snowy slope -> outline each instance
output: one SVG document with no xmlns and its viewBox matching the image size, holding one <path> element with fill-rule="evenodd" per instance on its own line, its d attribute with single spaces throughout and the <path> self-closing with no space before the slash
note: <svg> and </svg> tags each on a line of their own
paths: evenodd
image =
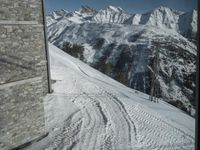
<svg viewBox="0 0 200 150">
<path fill-rule="evenodd" d="M 194 94 L 193 89 L 195 84 L 195 80 L 189 81 L 195 72 L 196 68 L 195 66 L 196 54 L 196 45 L 178 33 L 168 29 L 159 28 L 147 25 L 132 25 L 110 24 L 91 23 L 73 24 L 68 24 L 64 22 L 66 20 L 61 20 L 48 28 L 49 41 L 62 48 L 63 42 L 67 41 L 84 46 L 85 50 L 84 52 L 85 62 L 101 70 L 97 65 L 105 61 L 105 65 L 109 63 L 113 67 L 109 70 L 103 72 L 109 75 L 109 71 L 110 71 L 113 78 L 117 79 L 116 74 L 121 71 L 124 75 L 127 81 L 125 84 L 128 86 L 141 91 L 145 93 L 149 93 L 149 70 L 147 66 L 150 65 L 150 57 L 153 52 L 153 42 L 157 42 L 159 45 L 159 53 L 160 61 L 159 66 L 160 70 L 159 75 L 159 82 L 162 95 L 161 96 L 166 98 L 166 101 L 174 101 L 178 100 L 183 102 L 184 107 L 189 108 L 189 105 L 194 105 Z"/>
<path fill-rule="evenodd" d="M 183 112 L 161 100 L 157 103 L 153 103 L 148 100 L 148 95 L 139 92 L 132 89 L 128 88 L 114 80 L 99 72 L 80 61 L 68 55 L 51 44 L 50 45 L 51 76 L 54 81 L 53 88 L 54 92 L 45 98 L 45 102 L 46 124 L 48 128 L 49 134 L 46 138 L 38 142 L 27 148 L 30 150 L 64 150 L 68 149 L 73 150 L 88 150 L 113 149 L 117 150 L 121 149 L 148 150 L 154 150 L 158 149 L 169 150 L 194 150 L 194 143 L 195 123 L 194 119 L 183 113 Z"/>
</svg>

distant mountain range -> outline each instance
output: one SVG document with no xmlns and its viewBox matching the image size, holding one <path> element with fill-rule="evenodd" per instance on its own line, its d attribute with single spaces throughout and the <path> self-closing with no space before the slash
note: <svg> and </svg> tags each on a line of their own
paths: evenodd
<svg viewBox="0 0 200 150">
<path fill-rule="evenodd" d="M 87 6 L 82 6 L 79 10 L 79 11 L 70 12 L 63 10 L 52 12 L 52 13 L 48 15 L 48 25 L 49 25 L 54 22 L 54 21 L 50 19 L 50 18 L 58 20 L 61 19 L 66 18 L 70 21 L 79 24 L 87 22 L 106 23 L 128 24 L 131 25 L 146 25 L 155 26 L 160 28 L 164 28 L 171 29 L 176 31 L 187 38 L 196 39 L 197 27 L 197 10 L 194 10 L 190 12 L 183 12 L 179 11 L 169 8 L 161 6 L 149 12 L 142 14 L 130 14 L 125 11 L 121 8 L 119 7 L 109 6 L 104 9 L 97 11 L 94 9 Z"/>
<path fill-rule="evenodd" d="M 68 42 L 78 44 L 84 47 L 84 61 L 99 70 L 130 87 L 149 94 L 150 90 L 150 78 L 151 71 L 149 67 L 154 70 L 154 66 L 152 64 L 152 58 L 155 57 L 155 50 L 159 50 L 159 74 L 158 78 L 160 94 L 166 101 L 171 102 L 180 108 L 188 111 L 190 107 L 195 108 L 194 96 L 196 67 L 196 56 L 197 48 L 196 44 L 197 24 L 197 11 L 183 12 L 164 7 L 160 7 L 144 14 L 130 14 L 119 7 L 109 6 L 98 11 L 87 6 L 82 6 L 78 11 L 70 12 L 63 10 L 53 12 L 47 15 L 48 37 L 49 41 L 59 47 L 62 48 L 64 42 Z"/>
</svg>

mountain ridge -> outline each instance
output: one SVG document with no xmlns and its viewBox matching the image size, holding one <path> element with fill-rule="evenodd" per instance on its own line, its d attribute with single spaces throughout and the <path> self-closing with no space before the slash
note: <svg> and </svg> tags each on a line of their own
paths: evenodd
<svg viewBox="0 0 200 150">
<path fill-rule="evenodd" d="M 163 6 L 158 7 L 152 10 L 145 13 L 140 14 L 136 13 L 135 14 L 129 13 L 124 10 L 120 7 L 116 7 L 110 5 L 98 11 L 88 6 L 81 6 L 81 8 L 77 11 L 71 12 L 73 16 L 77 17 L 77 13 L 78 13 L 80 18 L 78 22 L 73 20 L 73 19 L 70 21 L 77 23 L 91 22 L 104 23 L 109 23 L 126 24 L 137 25 L 141 24 L 146 25 L 156 26 L 160 28 L 166 28 L 174 30 L 184 36 L 193 40 L 196 40 L 197 28 L 197 12 L 195 9 L 191 11 L 187 12 L 184 12 L 173 9 Z M 187 24 L 185 25 L 182 20 L 187 20 Z M 66 17 L 67 11 L 63 15 L 63 17 Z M 53 14 L 49 14 L 46 16 L 51 17 L 52 15 Z M 54 13 L 59 13 L 59 11 L 54 11 L 56 12 L 51 12 Z M 84 12 L 83 9 L 86 11 L 86 10 L 89 12 Z M 81 14 L 83 14 L 88 14 L 85 16 Z M 62 9 L 61 12 L 63 11 Z"/>
</svg>

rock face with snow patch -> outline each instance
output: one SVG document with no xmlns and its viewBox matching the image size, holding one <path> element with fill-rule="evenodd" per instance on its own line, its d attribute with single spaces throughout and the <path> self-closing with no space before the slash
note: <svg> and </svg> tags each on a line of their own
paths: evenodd
<svg viewBox="0 0 200 150">
<path fill-rule="evenodd" d="M 194 98 L 195 78 L 196 66 L 195 68 L 196 50 L 197 48 L 195 44 L 189 40 L 191 36 L 196 34 L 195 10 L 191 15 L 164 7 L 160 7 L 146 14 L 124 15 L 126 13 L 120 8 L 110 7 L 95 13 L 88 18 L 82 19 L 82 23 L 77 23 L 65 17 L 64 19 L 56 21 L 56 23 L 48 26 L 49 41 L 62 48 L 63 43 L 67 41 L 81 45 L 85 48 L 84 52 L 85 62 L 128 86 L 146 93 L 150 93 L 150 71 L 149 66 L 153 69 L 152 63 L 150 58 L 154 55 L 155 51 L 159 50 L 159 76 L 158 76 L 160 92 L 160 96 L 164 97 L 168 101 L 181 101 L 183 104 L 183 108 L 186 109 L 190 107 L 190 105 L 194 106 Z M 182 27 L 180 22 L 187 22 L 188 26 Z M 187 34 L 188 38 L 184 38 L 186 31 L 192 31 Z M 153 44 L 157 42 L 157 46 Z M 93 19 L 98 16 L 98 19 Z M 186 21 L 183 20 L 187 17 Z"/>
<path fill-rule="evenodd" d="M 194 10 L 193 11 L 185 13 L 181 15 L 180 14 L 179 21 L 179 28 L 180 32 L 182 35 L 195 41 L 197 40 L 197 36 L 196 38 L 197 34 L 197 12 L 198 11 Z"/>
<path fill-rule="evenodd" d="M 129 18 L 129 14 L 126 13 L 122 8 L 118 7 L 108 6 L 107 8 L 99 11 L 93 18 L 93 19 L 95 22 L 104 23 L 122 23 L 127 19 Z"/>
</svg>

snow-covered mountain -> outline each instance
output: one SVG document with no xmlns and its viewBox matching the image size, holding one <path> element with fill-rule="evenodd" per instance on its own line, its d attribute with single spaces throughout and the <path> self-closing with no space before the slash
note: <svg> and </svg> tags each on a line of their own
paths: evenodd
<svg viewBox="0 0 200 150">
<path fill-rule="evenodd" d="M 195 124 L 195 119 L 183 113 L 183 112 L 161 100 L 157 103 L 153 103 L 148 100 L 148 95 L 129 88 L 112 79 L 77 59 L 72 57 L 51 44 L 49 45 L 50 55 L 51 76 L 54 81 L 53 88 L 54 92 L 46 97 L 44 104 L 46 123 L 49 135 L 40 141 L 33 143 L 24 149 L 31 150 L 103 150 L 110 149 L 119 150 L 117 149 L 124 150 L 130 149 L 139 150 L 153 150 L 157 149 L 170 150 L 194 150 Z"/>
<path fill-rule="evenodd" d="M 197 28 L 197 12 L 198 11 L 194 10 L 190 12 L 183 12 L 179 11 L 169 8 L 161 6 L 149 12 L 142 14 L 130 14 L 119 7 L 109 6 L 104 9 L 102 9 L 98 11 L 87 6 L 82 6 L 79 11 L 72 12 L 67 15 L 66 16 L 66 11 L 63 13 L 64 10 L 52 12 L 52 13 L 48 15 L 48 21 L 54 19 L 59 19 L 61 15 L 66 17 L 71 21 L 77 23 L 91 22 L 102 23 L 110 23 L 138 25 L 140 24 L 145 25 L 156 26 L 160 28 L 165 28 L 169 29 L 174 30 L 184 36 L 191 39 L 192 40 L 196 40 Z M 50 23 L 47 24 L 50 25 Z"/>
<path fill-rule="evenodd" d="M 144 24 L 154 26 L 158 26 L 156 27 L 163 28 L 172 29 L 178 31 L 178 23 L 179 15 L 180 15 L 183 13 L 166 7 L 163 7 L 161 6 L 147 13 L 141 15 L 137 14 L 134 14 L 127 23 L 134 24 Z"/>
<path fill-rule="evenodd" d="M 192 13 L 185 13 L 163 7 L 159 7 L 148 13 L 144 14 L 136 14 L 131 16 L 123 23 L 119 21 L 129 16 L 121 8 L 109 6 L 105 10 L 95 11 L 90 11 L 90 8 L 82 14 L 80 10 L 71 14 L 76 19 L 72 19 L 67 15 L 61 19 L 57 20 L 52 24 L 48 24 L 48 31 L 49 41 L 61 48 L 66 41 L 84 46 L 84 50 L 83 54 L 85 62 L 115 79 L 130 87 L 146 93 L 150 92 L 150 78 L 151 71 L 149 67 L 153 68 L 151 58 L 154 54 L 156 49 L 159 50 L 159 67 L 160 69 L 158 78 L 159 82 L 160 94 L 167 101 L 172 101 L 181 102 L 181 104 L 176 104 L 183 109 L 189 109 L 191 106 L 194 107 L 194 100 L 195 78 L 196 66 L 195 66 L 197 46 L 187 38 L 181 35 L 190 30 L 194 33 L 196 32 L 195 11 Z M 99 15 L 99 21 L 93 19 Z M 79 14 L 79 18 L 75 17 L 75 14 Z M 185 27 L 180 28 L 181 24 Z"/>
<path fill-rule="evenodd" d="M 52 24 L 65 17 L 69 12 L 65 10 L 61 9 L 62 10 L 52 12 L 47 15 L 46 18 L 47 26 L 51 25 Z"/>
<path fill-rule="evenodd" d="M 131 16 L 127 13 L 121 8 L 120 7 L 108 6 L 107 8 L 103 9 L 100 10 L 93 18 L 94 21 L 100 23 L 124 23 L 124 21 L 128 19 Z"/>
<path fill-rule="evenodd" d="M 79 9 L 80 14 L 87 14 L 90 15 L 88 14 L 93 15 L 97 13 L 97 11 L 96 10 L 88 6 L 81 6 L 80 11 Z"/>
<path fill-rule="evenodd" d="M 47 15 L 47 26 L 48 26 L 54 23 L 62 18 L 64 20 L 68 22 L 72 22 L 78 24 L 80 24 L 84 22 L 88 22 L 92 21 L 93 16 L 97 13 L 97 11 L 87 6 L 81 6 L 81 7 L 78 11 L 70 12 L 64 11 L 66 10 L 55 11 Z"/>
<path fill-rule="evenodd" d="M 170 29 L 175 31 L 188 38 L 190 38 L 194 40 L 196 40 L 197 28 L 197 12 L 198 11 L 194 10 L 190 12 L 183 12 L 179 11 L 169 8 L 161 6 L 147 13 L 143 14 L 134 14 L 128 19 L 123 23 L 129 24 L 133 24 L 137 25 L 140 24 L 154 26 L 165 29 Z"/>
</svg>

